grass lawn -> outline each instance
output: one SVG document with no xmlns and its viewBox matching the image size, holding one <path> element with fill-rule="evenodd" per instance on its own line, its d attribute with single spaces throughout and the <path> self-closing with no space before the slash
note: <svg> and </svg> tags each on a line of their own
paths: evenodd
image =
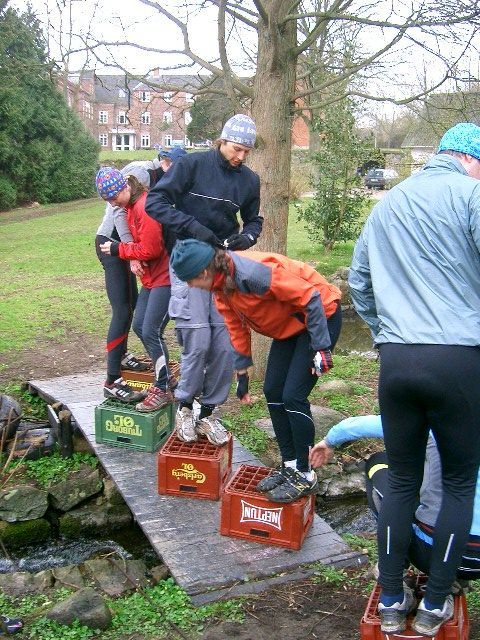
<svg viewBox="0 0 480 640">
<path fill-rule="evenodd" d="M 3 242 L 0 263 L 4 283 L 0 297 L 0 315 L 2 327 L 0 338 L 0 353 L 30 347 L 40 340 L 68 338 L 69 333 L 98 335 L 99 344 L 103 341 L 109 316 L 109 308 L 104 289 L 102 270 L 95 253 L 94 241 L 96 230 L 103 214 L 103 202 L 92 200 L 46 206 L 39 209 L 18 209 L 0 215 L 0 223 Z M 298 222 L 292 206 L 289 224 L 288 255 L 301 260 L 317 262 L 320 271 L 327 275 L 334 272 L 339 266 L 348 266 L 354 243 L 340 244 L 329 254 L 311 244 L 302 223 Z"/>
</svg>

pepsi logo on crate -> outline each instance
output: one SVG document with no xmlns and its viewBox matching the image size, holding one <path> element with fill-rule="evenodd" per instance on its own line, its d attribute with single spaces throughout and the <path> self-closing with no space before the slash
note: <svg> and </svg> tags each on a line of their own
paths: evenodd
<svg viewBox="0 0 480 640">
<path fill-rule="evenodd" d="M 177 438 L 173 432 L 158 454 L 158 493 L 214 500 L 218 500 L 230 475 L 233 449 L 233 439 L 230 433 L 226 444 L 219 447 L 210 443 L 205 437 L 201 437 L 195 442 L 183 442 Z"/>
<path fill-rule="evenodd" d="M 241 465 L 227 485 L 222 496 L 220 533 L 227 536 L 236 537 L 297 550 L 300 549 L 313 521 L 315 500 L 313 495 L 301 498 L 292 503 L 284 504 L 270 502 L 265 495 L 256 490 L 257 483 L 271 473 L 272 469 L 247 465 Z"/>
</svg>

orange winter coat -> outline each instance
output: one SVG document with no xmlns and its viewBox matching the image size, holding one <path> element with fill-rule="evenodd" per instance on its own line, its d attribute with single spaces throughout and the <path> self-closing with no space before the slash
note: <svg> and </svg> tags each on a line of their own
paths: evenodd
<svg viewBox="0 0 480 640">
<path fill-rule="evenodd" d="M 308 329 L 310 336 L 312 349 L 316 351 L 330 347 L 330 341 L 326 321 L 336 310 L 341 297 L 341 292 L 308 264 L 293 260 L 279 254 L 252 251 L 228 252 L 233 262 L 233 275 L 237 288 L 232 294 L 227 295 L 223 292 L 224 276 L 220 275 L 215 278 L 212 289 L 214 293 L 216 306 L 224 318 L 228 329 L 233 347 L 239 356 L 251 360 L 251 329 L 266 336 L 277 339 L 286 339 Z"/>
</svg>

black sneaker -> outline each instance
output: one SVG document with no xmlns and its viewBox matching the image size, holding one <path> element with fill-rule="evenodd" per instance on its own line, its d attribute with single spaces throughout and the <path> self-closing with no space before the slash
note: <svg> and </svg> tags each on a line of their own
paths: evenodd
<svg viewBox="0 0 480 640">
<path fill-rule="evenodd" d="M 150 366 L 146 363 L 139 360 L 136 357 L 129 353 L 128 353 L 121 359 L 121 366 L 122 368 L 138 372 L 146 371 L 150 369 Z"/>
<path fill-rule="evenodd" d="M 290 503 L 304 496 L 315 494 L 318 490 L 318 481 L 316 473 L 312 481 L 307 480 L 303 474 L 296 470 L 290 470 L 289 475 L 284 482 L 266 493 L 268 498 L 271 502 Z"/>
<path fill-rule="evenodd" d="M 283 465 L 282 466 L 274 470 L 267 476 L 261 480 L 259 482 L 256 487 L 257 491 L 264 493 L 270 491 L 276 487 L 282 484 L 293 474 L 293 470 L 290 468 Z"/>
<path fill-rule="evenodd" d="M 113 399 L 126 403 L 139 402 L 145 397 L 144 393 L 135 391 L 120 377 L 111 385 L 104 384 L 104 398 Z"/>
</svg>

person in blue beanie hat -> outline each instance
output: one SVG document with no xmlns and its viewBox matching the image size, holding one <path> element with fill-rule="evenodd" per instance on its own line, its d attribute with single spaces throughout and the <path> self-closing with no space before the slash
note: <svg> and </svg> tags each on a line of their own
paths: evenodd
<svg viewBox="0 0 480 640">
<path fill-rule="evenodd" d="M 380 354 L 379 401 L 389 467 L 389 483 L 378 521 L 379 580 L 382 590 L 378 607 L 383 634 L 397 634 L 405 630 L 407 615 L 415 604 L 412 593 L 402 583 L 403 566 L 411 536 L 411 524 L 423 476 L 423 464 L 430 427 L 438 447 L 442 466 L 443 499 L 435 526 L 429 576 L 425 594 L 417 610 L 412 626 L 417 633 L 434 637 L 443 623 L 453 616 L 453 603 L 450 591 L 471 527 L 476 481 L 480 460 L 480 423 L 478 415 L 480 392 L 480 128 L 475 123 L 459 123 L 444 133 L 437 152 L 421 170 L 394 187 L 373 209 L 356 244 L 349 275 L 351 296 L 357 311 L 369 326 Z"/>
<path fill-rule="evenodd" d="M 190 153 L 178 159 L 168 173 L 148 194 L 146 208 L 148 214 L 162 224 L 162 228 L 168 233 L 167 250 L 171 253 L 174 245 L 173 238 L 182 240 L 193 238 L 215 246 L 222 246 L 232 250 L 246 250 L 255 245 L 262 229 L 263 219 L 260 214 L 260 183 L 258 175 L 246 166 L 245 162 L 255 143 L 256 129 L 253 119 L 243 114 L 236 114 L 225 122 L 220 138 L 209 151 Z M 210 292 L 189 288 L 171 271 L 172 295 L 169 308 L 170 317 L 174 319 L 177 339 L 182 348 L 181 363 L 181 378 L 174 395 L 180 404 L 176 416 L 176 434 L 183 441 L 194 441 L 202 434 L 207 436 L 212 443 L 220 445 L 226 442 L 228 436 L 214 410 L 228 398 L 233 369 L 233 357 L 230 343 L 222 316 L 217 311 Z M 198 419 L 193 413 L 194 399 L 201 401 Z"/>
</svg>

